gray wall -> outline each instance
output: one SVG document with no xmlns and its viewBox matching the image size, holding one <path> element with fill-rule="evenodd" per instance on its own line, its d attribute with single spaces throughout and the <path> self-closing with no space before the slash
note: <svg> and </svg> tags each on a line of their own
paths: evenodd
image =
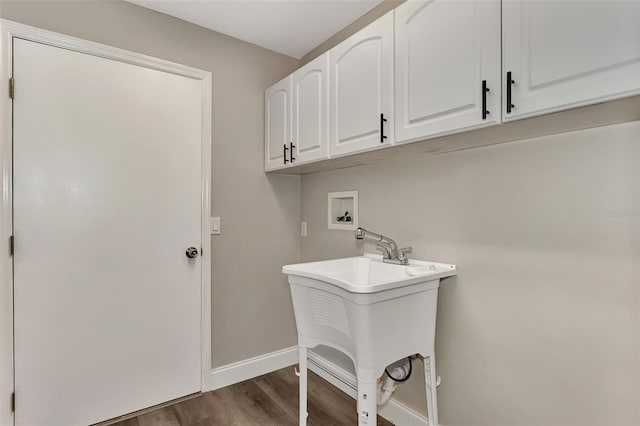
<svg viewBox="0 0 640 426">
<path fill-rule="evenodd" d="M 298 66 L 297 60 L 129 3 L 117 1 L 63 1 L 3 1 L 0 5 L 0 17 L 11 20 L 211 71 L 213 79 L 212 154 L 212 215 L 222 217 L 222 235 L 212 237 L 213 260 L 212 265 L 212 348 L 213 366 L 220 366 L 287 347 L 296 344 L 295 325 L 288 286 L 280 271 L 282 265 L 299 261 L 299 178 L 295 176 L 266 175 L 263 171 L 263 110 L 264 89 L 288 74 Z"/>
<path fill-rule="evenodd" d="M 638 425 L 639 372 L 640 194 L 640 121 L 437 155 L 306 175 L 302 176 L 301 219 L 308 221 L 308 237 L 302 239 L 303 261 L 309 261 L 374 252 L 373 244 L 355 241 L 352 232 L 327 230 L 327 191 L 359 190 L 360 225 L 395 238 L 399 244 L 414 246 L 413 258 L 458 264 L 458 276 L 443 281 L 439 296 L 436 347 L 439 374 L 444 378 L 439 391 L 440 421 L 447 426 Z M 425 414 L 423 381 L 419 373 L 397 391 L 397 398 Z M 332 358 L 344 365 L 344 358 Z"/>
</svg>

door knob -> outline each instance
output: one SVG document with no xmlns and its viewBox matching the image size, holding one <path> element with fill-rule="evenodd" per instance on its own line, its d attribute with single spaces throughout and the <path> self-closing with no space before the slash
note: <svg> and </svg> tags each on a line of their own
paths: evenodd
<svg viewBox="0 0 640 426">
<path fill-rule="evenodd" d="M 194 258 L 198 256 L 198 250 L 194 247 L 191 247 L 187 248 L 185 253 L 188 258 Z"/>
</svg>

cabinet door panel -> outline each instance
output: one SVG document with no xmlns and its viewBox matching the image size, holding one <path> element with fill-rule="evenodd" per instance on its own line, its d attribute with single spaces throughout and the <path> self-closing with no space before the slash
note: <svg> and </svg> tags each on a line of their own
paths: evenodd
<svg viewBox="0 0 640 426">
<path fill-rule="evenodd" d="M 265 171 L 274 170 L 290 166 L 290 155 L 288 150 L 291 139 L 291 79 L 291 75 L 266 90 L 265 97 Z M 287 148 L 285 164 L 285 144 Z"/>
<path fill-rule="evenodd" d="M 331 62 L 331 156 L 341 155 L 384 147 L 393 144 L 393 11 L 379 19 L 331 50 L 330 54 Z M 386 137 L 381 144 L 381 123 L 380 114 L 384 114 L 386 121 L 382 127 Z"/>
<path fill-rule="evenodd" d="M 293 141 L 296 147 L 294 164 L 298 164 L 328 158 L 329 124 L 329 89 L 328 85 L 329 57 L 328 53 L 303 66 L 293 74 Z"/>
<path fill-rule="evenodd" d="M 511 71 L 514 82 L 511 86 L 513 107 L 511 113 L 505 113 L 505 120 L 542 114 L 640 93 L 640 2 L 624 0 L 590 1 L 584 2 L 562 1 L 522 1 L 505 1 L 503 8 L 504 73 Z"/>
<path fill-rule="evenodd" d="M 500 70 L 500 4 L 498 0 L 482 1 L 456 1 L 434 0 L 430 1 L 409 1 L 398 7 L 395 14 L 396 96 L 395 100 L 396 128 L 396 143 L 415 141 L 429 137 L 499 123 L 500 98 L 499 94 Z M 487 109 L 494 112 L 482 117 L 482 83 L 484 79 L 491 91 L 486 93 Z"/>
<path fill-rule="evenodd" d="M 376 135 L 379 130 L 377 117 L 381 108 L 379 83 L 380 77 L 379 72 L 370 72 L 379 70 L 381 65 L 379 52 L 381 48 L 381 40 L 379 38 L 365 40 L 354 46 L 341 57 L 336 60 L 337 96 L 336 102 L 339 117 L 338 126 L 338 134 L 340 138 L 340 144 Z"/>
</svg>

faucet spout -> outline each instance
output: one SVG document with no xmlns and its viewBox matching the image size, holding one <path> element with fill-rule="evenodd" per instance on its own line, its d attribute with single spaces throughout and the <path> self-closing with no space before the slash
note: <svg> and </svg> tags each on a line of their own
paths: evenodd
<svg viewBox="0 0 640 426">
<path fill-rule="evenodd" d="M 361 227 L 358 227 L 355 232 L 355 238 L 361 240 L 368 236 L 373 239 L 377 240 L 376 247 L 380 248 L 383 252 L 383 261 L 387 263 L 404 264 L 408 264 L 408 259 L 405 255 L 406 251 L 399 250 L 395 241 L 389 237 L 367 230 Z"/>
</svg>

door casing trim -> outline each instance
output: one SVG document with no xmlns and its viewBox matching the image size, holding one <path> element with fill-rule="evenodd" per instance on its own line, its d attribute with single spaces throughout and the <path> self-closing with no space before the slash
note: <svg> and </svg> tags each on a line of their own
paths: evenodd
<svg viewBox="0 0 640 426">
<path fill-rule="evenodd" d="M 210 386 L 211 360 L 211 241 L 209 220 L 211 213 L 211 123 L 212 101 L 212 76 L 210 72 L 160 59 L 10 21 L 0 19 L 0 180 L 1 184 L 0 227 L 0 424 L 14 424 L 14 414 L 11 409 L 11 395 L 14 390 L 13 264 L 9 249 L 9 238 L 13 233 L 12 152 L 12 100 L 9 94 L 9 80 L 13 74 L 12 41 L 14 37 L 104 58 L 196 79 L 202 81 L 202 150 L 201 239 L 202 248 L 201 265 L 201 391 L 208 391 Z"/>
</svg>

